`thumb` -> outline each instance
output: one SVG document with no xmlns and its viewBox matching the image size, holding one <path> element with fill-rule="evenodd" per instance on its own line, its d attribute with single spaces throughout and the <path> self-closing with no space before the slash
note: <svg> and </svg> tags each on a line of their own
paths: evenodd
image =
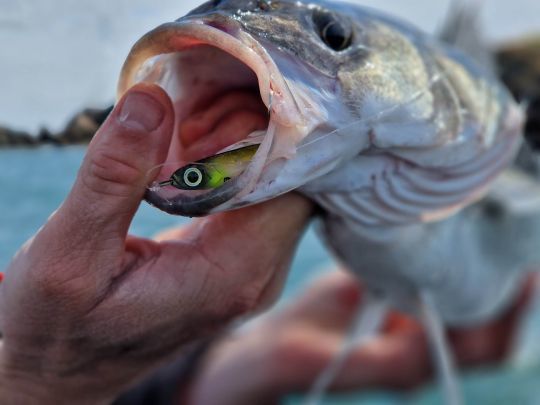
<svg viewBox="0 0 540 405">
<path fill-rule="evenodd" d="M 91 142 L 72 191 L 57 214 L 69 240 L 87 240 L 92 237 L 106 242 L 117 241 L 122 247 L 132 219 L 143 197 L 146 187 L 151 180 L 150 173 L 153 168 L 163 162 L 168 150 L 174 125 L 174 112 L 172 104 L 166 93 L 156 85 L 140 84 L 133 88 L 122 98 Z"/>
</svg>

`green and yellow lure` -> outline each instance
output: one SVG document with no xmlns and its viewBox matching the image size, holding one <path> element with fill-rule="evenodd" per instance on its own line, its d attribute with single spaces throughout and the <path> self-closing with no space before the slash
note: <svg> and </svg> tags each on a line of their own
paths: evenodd
<svg viewBox="0 0 540 405">
<path fill-rule="evenodd" d="M 214 189 L 220 187 L 228 181 L 240 175 L 247 167 L 258 149 L 259 145 L 252 145 L 221 153 L 187 165 L 175 171 L 169 180 L 159 183 L 159 187 L 170 186 L 183 190 L 201 190 Z"/>
</svg>

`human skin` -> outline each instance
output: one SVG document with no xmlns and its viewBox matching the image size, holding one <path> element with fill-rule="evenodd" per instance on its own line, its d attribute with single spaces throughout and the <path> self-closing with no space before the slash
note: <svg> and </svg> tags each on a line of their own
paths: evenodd
<svg viewBox="0 0 540 405">
<path fill-rule="evenodd" d="M 191 388 L 190 399 L 182 403 L 192 405 L 218 404 L 223 405 L 277 405 L 286 394 L 308 392 L 317 377 L 341 350 L 344 337 L 362 300 L 363 288 L 356 278 L 342 271 L 337 271 L 317 279 L 309 289 L 276 312 L 262 317 L 245 331 L 232 334 L 215 344 L 202 361 Z M 416 388 L 432 378 L 433 368 L 427 337 L 422 325 L 407 315 L 392 312 L 388 317 L 382 333 L 364 345 L 354 349 L 330 388 L 334 392 L 375 388 L 404 390 Z M 519 320 L 524 311 L 533 286 L 532 277 L 516 302 L 505 314 L 490 322 L 470 328 L 448 330 L 448 337 L 458 364 L 467 368 L 500 363 L 510 351 Z"/>
<path fill-rule="evenodd" d="M 258 206 L 194 221 L 188 226 L 156 241 L 128 236 L 128 228 L 140 204 L 148 182 L 148 171 L 165 160 L 175 122 L 170 98 L 157 86 L 141 84 L 129 91 L 119 103 L 91 143 L 73 188 L 66 200 L 34 237 L 24 245 L 8 268 L 0 289 L 0 329 L 3 335 L 0 350 L 0 403 L 5 404 L 94 404 L 109 403 L 121 392 L 146 375 L 165 360 L 186 350 L 192 343 L 219 331 L 235 318 L 257 310 L 273 301 L 284 281 L 296 245 L 311 214 L 311 204 L 297 195 L 288 195 Z"/>
</svg>

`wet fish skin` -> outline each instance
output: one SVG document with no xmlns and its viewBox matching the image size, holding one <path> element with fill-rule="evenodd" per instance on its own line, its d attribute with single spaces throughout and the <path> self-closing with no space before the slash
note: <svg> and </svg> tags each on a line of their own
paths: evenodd
<svg viewBox="0 0 540 405">
<path fill-rule="evenodd" d="M 425 119 L 440 119 L 444 124 L 439 134 L 430 135 L 431 144 L 438 143 L 446 136 L 455 135 L 461 130 L 461 109 L 474 113 L 473 119 L 482 125 L 497 119 L 498 110 L 487 116 L 480 110 L 483 104 L 492 100 L 501 104 L 512 102 L 505 90 L 487 68 L 477 66 L 458 50 L 445 46 L 411 25 L 388 17 L 373 10 L 339 2 L 317 1 L 302 2 L 290 1 L 272 1 L 270 10 L 261 7 L 258 1 L 230 0 L 221 2 L 216 7 L 208 2 L 178 21 L 202 21 L 225 30 L 240 29 L 257 39 L 262 45 L 270 48 L 269 54 L 280 53 L 296 59 L 306 82 L 315 87 L 323 79 L 334 81 L 332 90 L 340 97 L 340 107 L 348 109 L 354 117 L 361 119 L 366 117 L 368 105 L 374 97 L 388 105 L 407 105 L 418 120 Z M 352 46 L 344 51 L 335 52 L 322 42 L 313 17 L 314 13 L 325 14 L 336 20 L 353 38 Z M 446 79 L 434 84 L 433 79 L 442 74 L 447 75 Z M 406 148 L 426 143 L 410 141 Z M 231 20 L 238 24 L 240 28 L 231 28 Z M 413 94 L 418 94 L 418 100 L 410 101 Z M 461 105 L 457 104 L 456 96 L 460 98 Z M 404 144 L 396 140 L 395 145 Z"/>
</svg>

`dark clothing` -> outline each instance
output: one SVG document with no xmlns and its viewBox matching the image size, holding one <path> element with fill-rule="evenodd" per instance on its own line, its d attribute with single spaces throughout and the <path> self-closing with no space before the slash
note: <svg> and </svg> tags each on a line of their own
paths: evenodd
<svg viewBox="0 0 540 405">
<path fill-rule="evenodd" d="M 188 387 L 191 378 L 196 371 L 200 359 L 206 352 L 211 343 L 209 341 L 199 345 L 186 356 L 180 360 L 173 363 L 162 368 L 140 384 L 124 394 L 115 401 L 112 405 L 181 405 L 182 392 Z"/>
</svg>

